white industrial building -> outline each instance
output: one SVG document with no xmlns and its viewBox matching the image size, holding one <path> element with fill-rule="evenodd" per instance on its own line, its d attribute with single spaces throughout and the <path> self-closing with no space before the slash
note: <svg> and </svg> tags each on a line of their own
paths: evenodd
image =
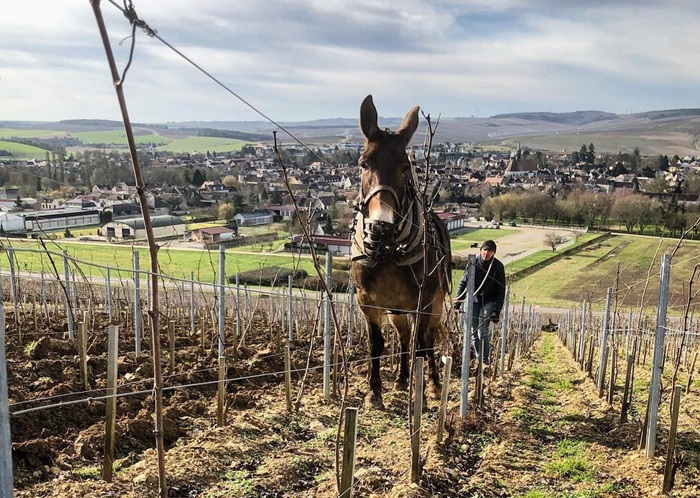
<svg viewBox="0 0 700 498">
<path fill-rule="evenodd" d="M 99 234 L 105 237 L 110 241 L 129 240 L 142 240 L 147 238 L 144 222 L 142 217 L 131 218 L 112 221 L 105 224 L 98 231 Z M 181 218 L 170 215 L 152 216 L 151 221 L 155 239 L 157 239 L 181 237 L 185 232 L 187 226 Z"/>
<path fill-rule="evenodd" d="M 0 212 L 0 232 L 10 232 L 21 231 L 25 230 L 25 222 L 24 218 L 14 213 L 8 212 Z"/>
</svg>

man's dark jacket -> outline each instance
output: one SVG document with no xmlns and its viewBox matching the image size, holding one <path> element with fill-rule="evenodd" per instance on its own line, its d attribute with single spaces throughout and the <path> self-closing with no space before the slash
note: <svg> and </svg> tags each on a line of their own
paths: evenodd
<svg viewBox="0 0 700 498">
<path fill-rule="evenodd" d="M 505 271 L 502 263 L 494 257 L 488 262 L 483 260 L 479 255 L 476 259 L 474 291 L 477 302 L 482 304 L 490 302 L 495 302 L 493 313 L 498 314 L 502 311 L 505 298 Z M 468 280 L 468 272 L 465 271 L 460 281 L 458 288 L 456 302 L 460 306 L 465 297 Z M 482 287 L 481 285 L 488 271 L 488 275 Z M 487 270 L 493 261 L 490 271 Z"/>
</svg>

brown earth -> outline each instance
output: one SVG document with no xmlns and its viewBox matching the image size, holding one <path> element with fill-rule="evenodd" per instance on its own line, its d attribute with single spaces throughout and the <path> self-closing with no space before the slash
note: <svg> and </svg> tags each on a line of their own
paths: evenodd
<svg viewBox="0 0 700 498">
<path fill-rule="evenodd" d="M 641 399 L 634 399 L 630 422 L 620 423 L 619 403 L 611 407 L 598 398 L 595 386 L 578 368 L 554 334 L 547 334 L 499 380 L 487 384 L 484 408 L 472 408 L 466 420 L 459 417 L 459 379 L 452 375 L 445 445 L 435 445 L 438 404 L 432 399 L 424 411 L 422 439 L 423 474 L 418 484 L 409 485 L 410 456 L 407 417 L 407 393 L 392 389 L 389 361 L 384 362 L 385 411 L 360 408 L 354 496 L 373 497 L 627 497 L 659 496 L 667 435 L 667 398 L 662 406 L 657 457 L 649 460 L 636 450 L 642 407 Z M 283 358 L 268 341 L 269 324 L 260 322 L 255 325 L 227 376 L 238 379 L 227 384 L 227 426 L 216 428 L 216 352 L 208 335 L 202 352 L 200 332 L 190 337 L 188 327 L 177 331 L 175 372 L 169 372 L 167 358 L 163 359 L 167 386 L 205 383 L 197 387 L 167 390 L 165 408 L 166 470 L 170 497 L 336 497 L 335 440 L 341 403 L 339 395 L 329 402 L 323 401 L 320 366 L 318 347 L 302 340 L 293 345 L 294 397 L 299 393 L 307 360 L 312 368 L 306 376 L 296 412 L 286 413 L 282 373 L 283 369 Z M 117 467 L 113 483 L 99 480 L 104 432 L 104 400 L 95 400 L 11 416 L 16 497 L 64 496 L 69 497 L 157 497 L 157 468 L 152 431 L 151 365 L 147 345 L 143 357 L 136 359 L 132 352 L 119 357 L 120 392 L 141 392 L 118 398 Z M 74 346 L 55 331 L 62 326 L 43 323 L 19 345 L 11 313 L 8 317 L 8 359 L 11 411 L 49 403 L 101 396 L 101 392 L 63 396 L 82 391 Z M 670 496 L 685 497 L 700 496 L 700 437 L 698 433 L 698 383 L 683 401 L 676 484 Z M 346 406 L 362 407 L 366 386 L 365 350 L 360 346 L 350 353 Z M 92 390 L 105 386 L 105 334 L 91 334 L 90 365 Z M 132 349 L 134 340 L 121 333 L 120 352 Z M 35 404 L 24 401 L 58 396 Z M 93 330 L 104 329 L 104 319 Z M 637 379 L 645 381 L 642 367 Z"/>
</svg>

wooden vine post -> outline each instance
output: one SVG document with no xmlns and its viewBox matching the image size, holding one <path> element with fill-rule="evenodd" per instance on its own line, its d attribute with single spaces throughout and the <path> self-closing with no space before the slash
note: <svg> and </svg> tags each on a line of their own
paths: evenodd
<svg viewBox="0 0 700 498">
<path fill-rule="evenodd" d="M 163 386 L 161 358 L 159 295 L 159 279 L 158 250 L 148 209 L 141 209 L 149 248 L 152 278 L 150 282 L 151 307 L 149 311 L 152 337 L 153 372 L 154 378 L 155 425 L 154 429 L 158 466 L 159 488 L 158 496 L 164 498 L 168 497 L 165 469 L 165 450 L 163 424 Z M 131 158 L 138 197 L 142 207 L 148 205 L 143 177 L 140 169 L 135 139 L 129 116 L 123 89 L 124 78 L 126 74 L 126 69 L 123 76 L 119 74 L 101 9 L 101 0 L 90 0 L 110 70 L 122 117 Z M 135 39 L 136 29 L 135 19 L 130 19 L 133 25 L 132 43 Z M 148 28 L 149 35 L 154 33 Z M 142 28 L 147 28 L 144 22 Z"/>
<path fill-rule="evenodd" d="M 677 431 L 680 403 L 683 390 L 682 386 L 676 386 L 674 390 L 671 409 L 671 425 L 669 431 L 667 452 L 662 490 L 665 493 L 669 492 L 673 486 L 675 474 L 675 463 L 674 459 L 675 455 Z"/>
<path fill-rule="evenodd" d="M 442 440 L 444 431 L 447 409 L 449 390 L 449 384 L 451 375 L 452 363 L 452 357 L 449 356 L 445 358 L 444 378 L 443 383 L 440 406 L 438 416 L 438 423 L 436 441 L 438 445 L 442 444 Z"/>
<path fill-rule="evenodd" d="M 357 418 L 358 408 L 348 407 L 345 411 L 345 426 L 343 442 L 342 468 L 339 493 L 338 498 L 351 498 L 354 481 L 355 451 L 356 449 L 357 427 Z"/>
</svg>

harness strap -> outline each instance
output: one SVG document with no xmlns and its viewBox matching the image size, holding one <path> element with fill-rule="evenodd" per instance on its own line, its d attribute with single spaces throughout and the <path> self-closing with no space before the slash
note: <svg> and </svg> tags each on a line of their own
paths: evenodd
<svg viewBox="0 0 700 498">
<path fill-rule="evenodd" d="M 369 201 L 373 196 L 380 192 L 384 191 L 390 193 L 394 199 L 396 205 L 396 209 L 399 210 L 401 209 L 401 203 L 397 194 L 395 190 L 391 186 L 387 185 L 380 184 L 372 188 L 360 201 L 360 208 L 362 209 Z"/>
<path fill-rule="evenodd" d="M 394 262 L 397 266 L 404 266 L 411 265 L 420 260 L 423 256 L 422 240 L 425 227 L 421 218 L 422 204 L 415 195 L 413 178 L 409 177 L 406 183 L 403 201 L 399 200 L 397 193 L 391 186 L 381 184 L 374 187 L 363 197 L 361 192 L 358 196 L 359 209 L 354 221 L 351 251 L 351 260 L 373 268 L 378 262 L 367 257 L 364 248 L 363 231 L 357 227 L 363 227 L 365 222 L 373 221 L 365 216 L 364 208 L 371 198 L 379 192 L 386 191 L 392 195 L 396 203 L 398 217 L 396 243 L 401 247 L 399 252 L 395 255 Z"/>
</svg>

